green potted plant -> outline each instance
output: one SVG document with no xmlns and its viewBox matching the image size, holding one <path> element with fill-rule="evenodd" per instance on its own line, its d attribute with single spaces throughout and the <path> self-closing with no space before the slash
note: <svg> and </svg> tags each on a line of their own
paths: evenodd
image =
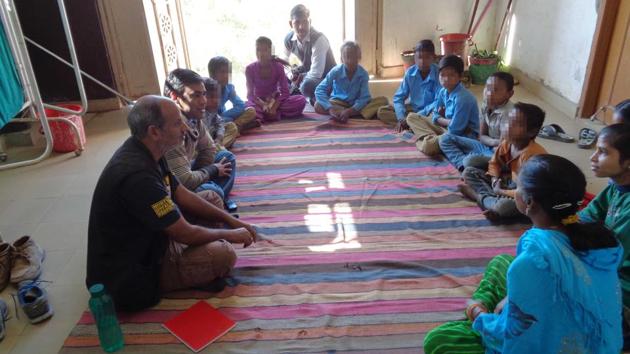
<svg viewBox="0 0 630 354">
<path fill-rule="evenodd" d="M 489 76 L 493 73 L 499 70 L 501 63 L 501 57 L 495 52 L 490 52 L 486 50 L 479 50 L 475 44 L 473 49 L 468 57 L 469 66 L 469 70 L 473 84 L 484 84 Z"/>
</svg>

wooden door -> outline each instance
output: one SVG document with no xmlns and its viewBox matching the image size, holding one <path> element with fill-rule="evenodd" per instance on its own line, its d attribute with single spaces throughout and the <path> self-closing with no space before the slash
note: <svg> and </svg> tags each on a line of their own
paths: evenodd
<svg viewBox="0 0 630 354">
<path fill-rule="evenodd" d="M 598 98 L 597 103 L 597 107 L 608 105 L 614 105 L 625 99 L 630 98 L 630 79 L 628 75 L 630 68 L 630 1 L 620 1 L 619 8 L 617 14 L 611 39 L 608 55 L 605 66 Z M 612 119 L 612 114 L 611 110 L 607 110 L 602 117 L 608 125 Z"/>
</svg>

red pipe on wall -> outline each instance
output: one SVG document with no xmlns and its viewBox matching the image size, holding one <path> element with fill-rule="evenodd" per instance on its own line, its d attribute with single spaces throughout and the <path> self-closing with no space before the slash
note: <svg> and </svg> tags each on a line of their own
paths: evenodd
<svg viewBox="0 0 630 354">
<path fill-rule="evenodd" d="M 475 24 L 471 32 L 469 33 L 471 37 L 474 36 L 474 35 L 483 19 L 486 15 L 493 1 L 494 0 L 488 0 L 481 14 L 479 19 Z"/>
</svg>

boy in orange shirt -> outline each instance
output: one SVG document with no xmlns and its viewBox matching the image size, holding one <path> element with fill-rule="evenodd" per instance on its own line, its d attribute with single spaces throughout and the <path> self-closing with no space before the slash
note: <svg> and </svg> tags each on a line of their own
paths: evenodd
<svg viewBox="0 0 630 354">
<path fill-rule="evenodd" d="M 508 123 L 502 126 L 502 140 L 489 163 L 487 174 L 484 170 L 473 167 L 467 167 L 462 174 L 466 184 L 459 185 L 458 188 L 463 195 L 477 202 L 484 211 L 484 215 L 491 221 L 520 215 L 516 207 L 514 197 L 517 177 L 521 167 L 528 159 L 535 155 L 548 153 L 543 147 L 534 141 L 544 121 L 545 112 L 536 105 L 517 102 L 509 115 Z"/>
</svg>

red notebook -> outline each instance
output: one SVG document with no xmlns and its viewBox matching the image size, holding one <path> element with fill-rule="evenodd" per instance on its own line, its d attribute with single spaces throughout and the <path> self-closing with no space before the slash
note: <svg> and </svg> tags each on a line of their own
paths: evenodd
<svg viewBox="0 0 630 354">
<path fill-rule="evenodd" d="M 177 315 L 164 323 L 163 326 L 167 329 L 194 352 L 198 352 L 233 328 L 236 323 L 218 311 L 205 301 L 199 301 L 187 310 Z"/>
</svg>

